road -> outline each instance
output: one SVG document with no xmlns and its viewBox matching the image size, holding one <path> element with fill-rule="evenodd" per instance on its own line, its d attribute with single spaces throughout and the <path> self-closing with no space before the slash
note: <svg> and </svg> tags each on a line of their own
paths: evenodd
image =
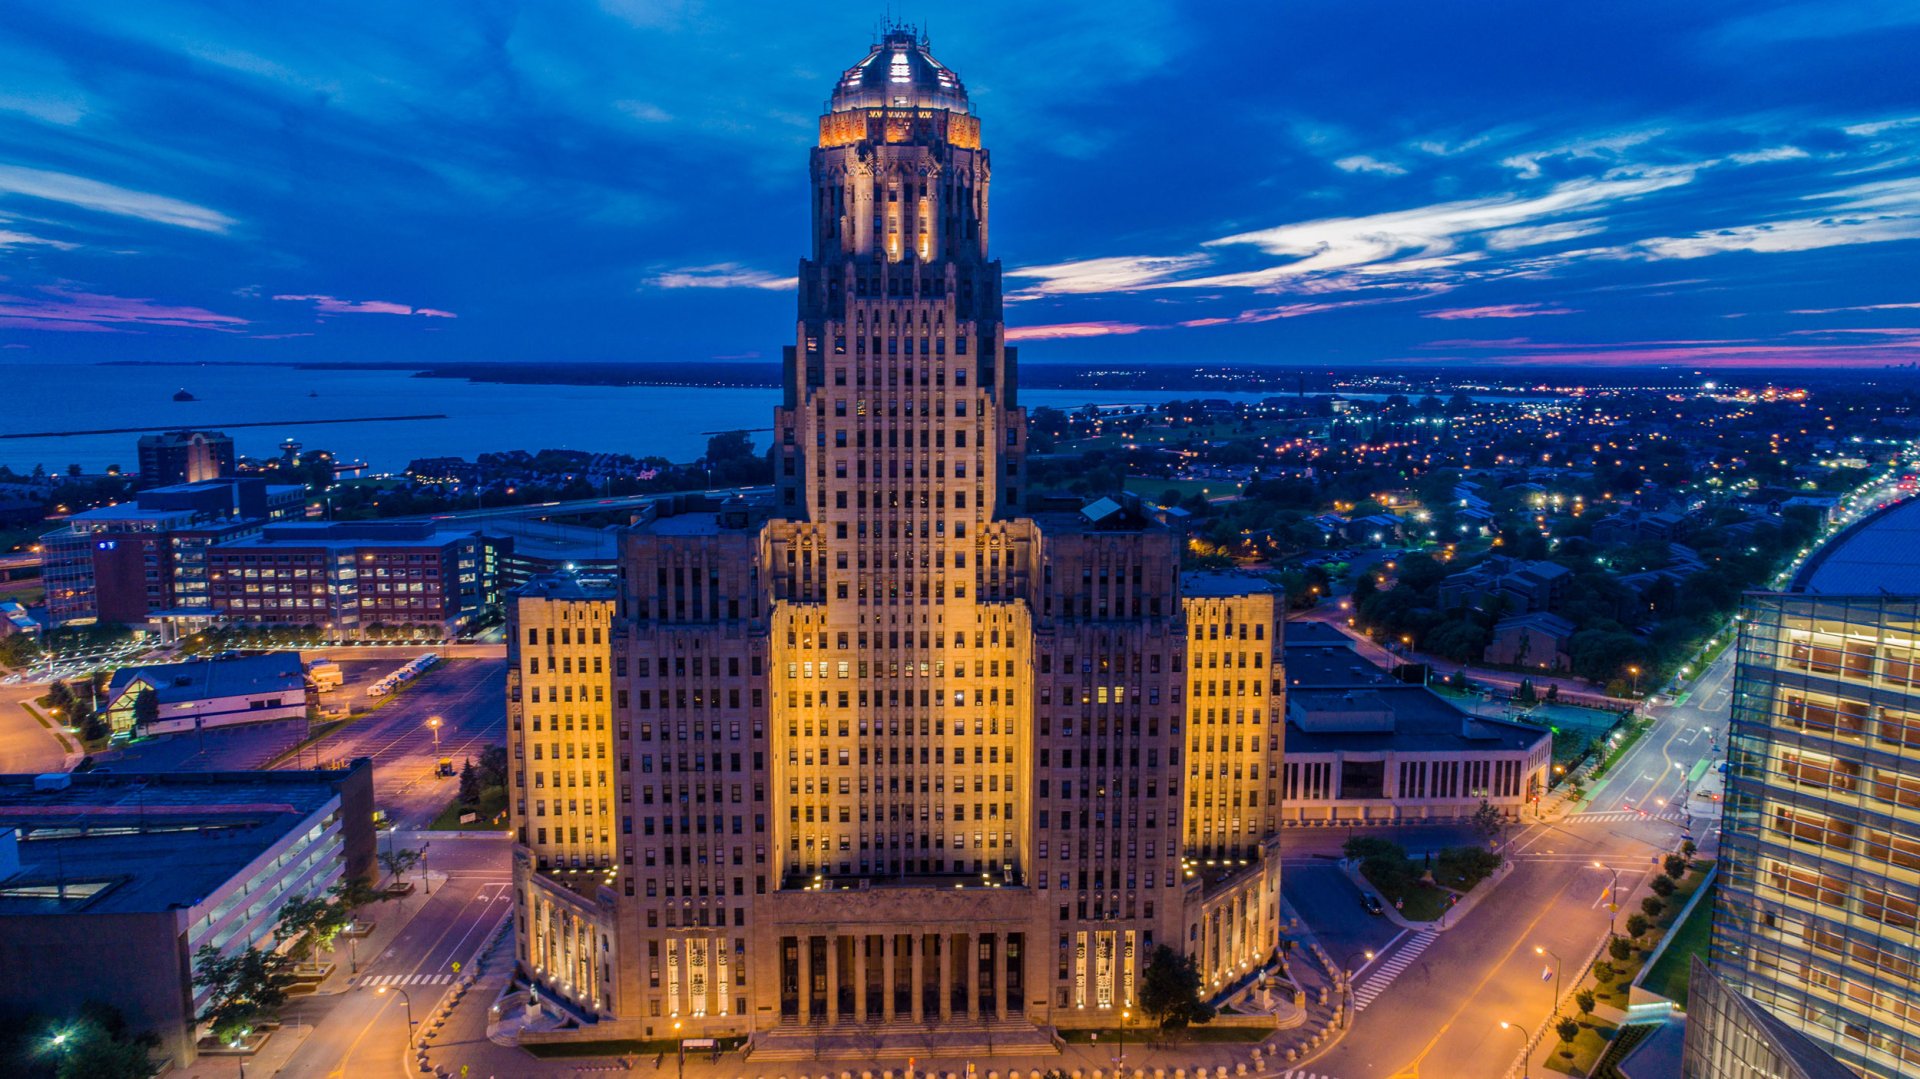
<svg viewBox="0 0 1920 1079">
<path fill-rule="evenodd" d="M 466 964 L 511 907 L 510 841 L 502 834 L 400 832 L 393 838 L 402 845 L 416 848 L 430 841 L 435 885 L 431 896 L 419 894 L 370 908 L 376 920 L 408 918 L 404 927 L 373 955 L 360 954 L 361 971 L 343 991 L 296 999 L 282 1012 L 285 1019 L 312 1025 L 313 1031 L 277 1075 L 290 1079 L 355 1079 L 362 1076 L 394 1076 L 418 1074 L 404 1048 L 408 1008 L 416 1022 L 423 1022 L 456 977 L 452 964 Z"/>
<path fill-rule="evenodd" d="M 456 769 L 490 745 L 505 745 L 505 659 L 448 659 L 433 667 L 373 713 L 355 720 L 279 765 L 286 768 L 311 767 L 317 762 L 347 761 L 364 756 L 374 759 L 375 802 L 401 828 L 424 827 L 457 792 L 457 778 L 434 775 L 439 758 L 451 757 Z M 406 661 L 407 653 L 381 654 L 379 660 L 346 660 L 341 663 L 348 676 L 347 686 L 326 695 L 329 700 L 365 702 L 364 684 Z M 437 733 L 427 722 L 436 715 L 444 721 Z"/>
<path fill-rule="evenodd" d="M 25 707 L 45 690 L 44 684 L 32 683 L 0 686 L 0 773 L 42 773 L 66 770 L 78 755 L 69 756 L 69 750 L 78 748 L 78 740 L 65 732 L 49 716 L 45 724 Z M 43 717 L 46 713 L 35 706 Z"/>
<path fill-rule="evenodd" d="M 1345 1079 L 1497 1079 L 1517 1060 L 1521 1034 L 1499 1026 L 1503 1020 L 1531 1033 L 1551 1012 L 1555 992 L 1554 955 L 1565 961 L 1559 988 L 1568 992 L 1587 959 L 1605 942 L 1613 916 L 1607 908 L 1615 868 L 1623 901 L 1657 869 L 1657 859 L 1678 847 L 1686 824 L 1678 807 L 1689 775 L 1717 758 L 1716 741 L 1702 729 L 1724 730 L 1733 653 L 1729 649 L 1702 677 L 1684 704 L 1651 708 L 1656 725 L 1617 763 L 1588 806 L 1557 821 L 1528 824 L 1511 836 L 1506 848 L 1516 867 L 1455 929 L 1445 932 L 1376 994 L 1344 1039 L 1307 1069 Z M 1717 848 L 1717 804 L 1695 799 L 1693 822 L 1703 853 Z M 1347 940 L 1349 916 L 1335 918 L 1334 940 Z M 1352 900 L 1350 884 L 1335 903 L 1343 907 Z M 1297 898 L 1293 882 L 1284 876 L 1289 898 Z"/>
</svg>

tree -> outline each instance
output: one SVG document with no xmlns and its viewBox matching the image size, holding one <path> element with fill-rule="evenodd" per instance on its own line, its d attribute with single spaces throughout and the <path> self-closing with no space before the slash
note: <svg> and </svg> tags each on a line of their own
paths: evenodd
<svg viewBox="0 0 1920 1079">
<path fill-rule="evenodd" d="M 482 787 L 507 787 L 509 767 L 507 749 L 503 746 L 488 746 L 481 751 L 477 767 L 479 772 Z"/>
<path fill-rule="evenodd" d="M 1684 876 L 1688 868 L 1688 858 L 1678 854 L 1669 854 L 1664 858 L 1663 865 L 1665 876 L 1677 882 Z"/>
<path fill-rule="evenodd" d="M 379 855 L 380 861 L 398 883 L 408 871 L 421 862 L 424 856 L 420 850 L 401 848 L 384 852 Z"/>
<path fill-rule="evenodd" d="M 232 955 L 225 955 L 212 945 L 203 945 L 195 954 L 194 985 L 209 990 L 209 1002 L 197 1018 L 210 1025 L 212 1035 L 221 1042 L 235 1042 L 259 1021 L 271 1017 L 286 1000 L 286 987 L 291 980 L 287 969 L 291 961 L 286 956 L 249 947 Z"/>
<path fill-rule="evenodd" d="M 1681 850 L 1683 855 L 1690 859 L 1697 851 L 1697 846 L 1693 840 L 1689 839 L 1683 842 Z"/>
<path fill-rule="evenodd" d="M 1528 706 L 1538 704 L 1538 697 L 1534 685 L 1530 679 L 1522 679 L 1515 698 L 1518 703 Z"/>
<path fill-rule="evenodd" d="M 1140 994 L 1141 1009 L 1164 1031 L 1209 1022 L 1214 1017 L 1215 1009 L 1200 998 L 1201 977 L 1192 960 L 1165 945 L 1159 945 L 1152 955 L 1143 976 Z"/>
<path fill-rule="evenodd" d="M 1628 916 L 1626 924 L 1627 930 L 1630 937 L 1637 939 L 1644 936 L 1650 926 L 1649 919 L 1644 914 L 1635 913 Z"/>
<path fill-rule="evenodd" d="M 1574 999 L 1577 1009 L 1585 1016 L 1591 1017 L 1596 1003 L 1595 995 L 1591 990 L 1583 988 L 1576 992 Z"/>
<path fill-rule="evenodd" d="M 1616 961 L 1624 963 L 1630 958 L 1632 950 L 1630 942 L 1626 938 L 1615 937 L 1610 940 L 1608 947 L 1610 957 Z"/>
<path fill-rule="evenodd" d="M 56 1079 L 149 1079 L 154 1069 L 148 1054 L 160 1041 L 152 1032 L 133 1035 L 118 1009 L 98 1001 L 88 1001 L 82 1004 L 75 1019 L 60 1026 L 57 1032 L 64 1036 L 55 1073 Z"/>
<path fill-rule="evenodd" d="M 1578 1022 L 1569 1016 L 1559 1020 L 1555 1025 L 1555 1031 L 1562 1045 L 1560 1052 L 1562 1056 L 1570 1058 L 1572 1054 L 1571 1049 L 1571 1044 L 1578 1036 L 1582 1028 Z"/>
<path fill-rule="evenodd" d="M 1665 908 L 1665 902 L 1659 896 L 1648 896 L 1643 898 L 1641 905 L 1643 912 L 1651 919 L 1657 919 Z"/>
<path fill-rule="evenodd" d="M 1466 845 L 1446 849 L 1440 852 L 1437 862 L 1436 878 L 1445 886 L 1468 890 L 1492 874 L 1503 861 L 1498 853 L 1476 845 Z"/>
<path fill-rule="evenodd" d="M 284 941 L 303 938 L 299 948 L 318 969 L 320 949 L 330 949 L 338 935 L 347 925 L 351 912 L 350 908 L 336 902 L 326 893 L 309 897 L 293 896 L 283 904 L 280 919 L 276 926 L 275 935 L 278 940 Z"/>
<path fill-rule="evenodd" d="M 1553 703 L 1558 701 L 1560 692 L 1560 687 L 1558 683 L 1550 683 L 1546 689 L 1545 700 L 1549 703 Z"/>
<path fill-rule="evenodd" d="M 480 800 L 481 790 L 479 774 L 471 758 L 467 758 L 459 775 L 458 801 L 461 805 L 469 807 L 477 806 Z"/>
<path fill-rule="evenodd" d="M 1650 883 L 1650 888 L 1660 896 L 1664 898 L 1672 895 L 1676 888 L 1674 881 L 1665 875 L 1655 877 Z"/>
<path fill-rule="evenodd" d="M 1497 807 L 1493 807 L 1488 799 L 1483 798 L 1479 806 L 1472 815 L 1471 824 L 1475 831 L 1482 839 L 1490 842 L 1501 834 L 1507 823 L 1504 814 Z"/>
<path fill-rule="evenodd" d="M 135 696 L 133 707 L 133 723 L 136 730 L 144 733 L 159 719 L 159 703 L 157 693 L 150 687 L 142 687 Z"/>
</svg>

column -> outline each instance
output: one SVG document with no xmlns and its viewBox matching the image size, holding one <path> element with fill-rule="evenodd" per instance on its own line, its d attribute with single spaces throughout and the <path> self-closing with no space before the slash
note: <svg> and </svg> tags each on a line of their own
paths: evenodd
<svg viewBox="0 0 1920 1079">
<path fill-rule="evenodd" d="M 996 1017 L 1003 1020 L 1007 1017 L 1008 1007 L 1008 934 L 1002 933 L 994 937 L 993 961 L 994 995 L 994 1008 Z"/>
<path fill-rule="evenodd" d="M 839 1007 L 840 937 L 836 934 L 829 934 L 824 938 L 826 942 L 826 1014 L 828 1023 L 835 1023 L 841 1018 L 838 1014 Z"/>
<path fill-rule="evenodd" d="M 870 972 L 868 951 L 871 940 L 871 934 L 863 933 L 854 938 L 853 957 L 855 984 L 855 1022 L 867 1023 L 869 1014 L 868 1010 L 869 976 Z"/>
<path fill-rule="evenodd" d="M 952 935 L 944 933 L 937 936 L 940 943 L 940 962 L 938 988 L 936 1003 L 936 1016 L 944 1020 L 952 1018 L 951 994 L 953 985 L 954 961 L 954 951 Z"/>
<path fill-rule="evenodd" d="M 896 1019 L 896 1005 L 895 990 L 898 979 L 897 956 L 897 934 L 890 932 L 883 936 L 882 993 L 883 1015 L 885 1021 L 890 1024 Z"/>
<path fill-rule="evenodd" d="M 918 933 L 909 934 L 909 946 L 912 950 L 911 961 L 911 984 L 910 1001 L 912 1022 L 919 1024 L 925 1021 L 923 991 L 926 935 Z"/>
<path fill-rule="evenodd" d="M 796 936 L 799 968 L 799 1003 L 798 1012 L 799 1020 L 803 1023 L 811 1022 L 812 973 L 811 966 L 811 936 L 804 933 Z"/>
</svg>

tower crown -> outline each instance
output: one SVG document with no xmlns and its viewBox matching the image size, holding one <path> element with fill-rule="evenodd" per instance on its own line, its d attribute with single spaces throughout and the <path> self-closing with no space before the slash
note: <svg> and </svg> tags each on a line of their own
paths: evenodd
<svg viewBox="0 0 1920 1079">
<path fill-rule="evenodd" d="M 873 108 L 925 108 L 940 109 L 963 114 L 969 111 L 968 97 L 959 76 L 932 56 L 927 38 L 911 27 L 892 25 L 861 61 L 844 71 L 827 106 L 830 113 Z"/>
</svg>

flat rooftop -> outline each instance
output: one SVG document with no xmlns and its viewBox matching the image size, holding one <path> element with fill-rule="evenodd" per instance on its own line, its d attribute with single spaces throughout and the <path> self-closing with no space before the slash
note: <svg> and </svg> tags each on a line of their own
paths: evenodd
<svg viewBox="0 0 1920 1079">
<path fill-rule="evenodd" d="M 1335 707 L 1343 695 L 1364 689 L 1364 701 L 1356 693 L 1355 708 L 1390 711 L 1393 718 L 1393 731 L 1307 732 L 1289 722 L 1285 734 L 1286 753 L 1347 752 L 1476 752 L 1529 749 L 1551 734 L 1528 724 L 1473 716 L 1422 685 L 1401 682 L 1354 650 L 1346 637 L 1331 627 L 1318 627 L 1340 639 L 1337 644 L 1320 633 L 1295 634 L 1295 629 L 1308 630 L 1315 622 L 1288 623 L 1283 665 L 1290 699 L 1320 707 Z"/>
<path fill-rule="evenodd" d="M 1274 590 L 1273 584 L 1264 578 L 1253 574 L 1230 572 L 1187 572 L 1180 575 L 1183 596 L 1198 597 L 1221 597 L 1268 593 Z"/>
<path fill-rule="evenodd" d="M 0 830 L 16 833 L 20 870 L 0 880 L 0 916 L 63 913 L 148 913 L 187 908 L 200 903 L 333 798 L 346 770 L 121 774 L 82 773 L 70 775 L 65 790 L 37 790 L 34 775 L 0 774 Z"/>
<path fill-rule="evenodd" d="M 1857 522 L 1830 541 L 1801 568 L 1788 588 L 1794 592 L 1834 595 L 1883 595 L 1920 596 L 1920 560 L 1914 556 L 1920 549 L 1920 498 L 1911 498 L 1881 509 Z"/>
</svg>

